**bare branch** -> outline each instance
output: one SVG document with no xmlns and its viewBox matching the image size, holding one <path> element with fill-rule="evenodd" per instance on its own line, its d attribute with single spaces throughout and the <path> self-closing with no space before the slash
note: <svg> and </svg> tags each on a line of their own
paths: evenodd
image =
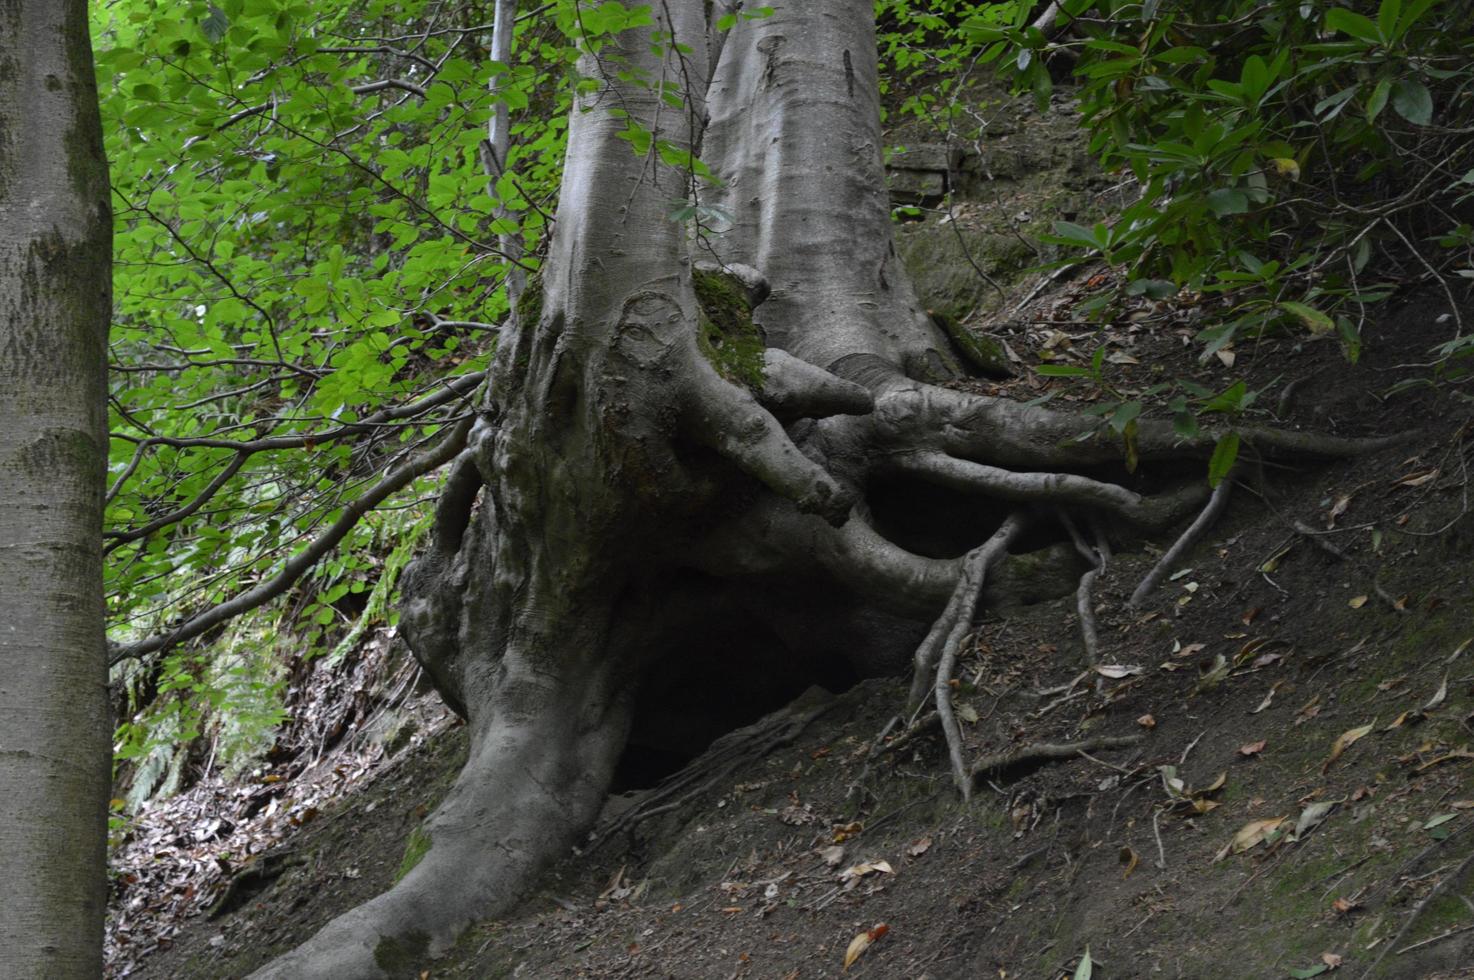
<svg viewBox="0 0 1474 980">
<path fill-rule="evenodd" d="M 197 637 L 229 619 L 260 606 L 283 593 L 341 541 L 361 518 L 389 496 L 454 458 L 465 445 L 472 421 L 467 419 L 459 423 L 434 447 L 402 464 L 361 496 L 347 504 L 338 520 L 300 552 L 287 561 L 276 575 L 246 592 L 195 615 L 169 633 L 161 634 L 127 645 L 111 645 L 109 664 L 140 658 Z"/>
</svg>

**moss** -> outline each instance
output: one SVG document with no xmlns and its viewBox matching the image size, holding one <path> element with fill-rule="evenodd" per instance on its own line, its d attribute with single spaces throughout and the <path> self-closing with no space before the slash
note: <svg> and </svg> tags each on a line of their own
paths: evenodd
<svg viewBox="0 0 1474 980">
<path fill-rule="evenodd" d="M 766 344 L 762 331 L 752 319 L 752 307 L 742 286 L 730 276 L 717 271 L 695 270 L 693 274 L 693 283 L 700 310 L 698 325 L 698 344 L 703 354 L 718 372 L 727 380 L 754 390 L 761 388 L 764 380 L 764 355 Z"/>
<path fill-rule="evenodd" d="M 432 845 L 431 836 L 420 827 L 416 827 L 409 835 L 404 856 L 395 877 L 396 882 L 402 879 L 421 861 Z"/>
<path fill-rule="evenodd" d="M 414 973 L 426 957 L 429 945 L 429 936 L 421 933 L 410 933 L 402 939 L 383 937 L 374 948 L 375 963 L 389 976 L 399 976 Z"/>
<path fill-rule="evenodd" d="M 519 325 L 526 326 L 535 324 L 540 320 L 543 310 L 543 281 L 540 273 L 535 273 L 527 278 L 522 294 L 518 300 L 516 309 Z"/>
<path fill-rule="evenodd" d="M 1012 376 L 1014 372 L 1003 344 L 995 339 L 977 334 L 962 324 L 943 314 L 933 313 L 931 318 L 946 334 L 965 361 L 985 374 L 992 376 Z"/>
</svg>

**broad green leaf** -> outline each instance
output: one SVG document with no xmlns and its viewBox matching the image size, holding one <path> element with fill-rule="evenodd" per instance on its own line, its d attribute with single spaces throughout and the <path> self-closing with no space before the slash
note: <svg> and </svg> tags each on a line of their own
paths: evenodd
<svg viewBox="0 0 1474 980">
<path fill-rule="evenodd" d="M 1314 333 L 1319 334 L 1326 332 L 1334 328 L 1335 322 L 1330 316 L 1306 304 L 1289 301 L 1283 301 L 1278 304 L 1280 308 L 1300 319 L 1303 324 Z"/>
<path fill-rule="evenodd" d="M 1432 121 L 1433 105 L 1431 94 L 1423 83 L 1415 79 L 1400 79 L 1393 85 L 1391 100 L 1393 107 L 1404 119 L 1417 125 L 1427 125 Z"/>
<path fill-rule="evenodd" d="M 1244 191 L 1234 188 L 1223 188 L 1210 192 L 1207 196 L 1208 206 L 1220 217 L 1247 213 L 1249 209 L 1249 200 Z"/>
<path fill-rule="evenodd" d="M 1209 462 L 1208 473 L 1208 482 L 1211 487 L 1217 488 L 1230 473 L 1238 457 L 1240 438 L 1237 432 L 1229 431 L 1218 439 Z"/>
<path fill-rule="evenodd" d="M 1368 122 L 1374 122 L 1386 104 L 1392 88 L 1392 82 L 1387 79 L 1382 79 L 1376 85 L 1371 96 L 1368 100 L 1366 111 Z"/>
<path fill-rule="evenodd" d="M 1375 23 L 1365 16 L 1343 8 L 1335 8 L 1326 14 L 1326 27 L 1373 44 L 1385 43 L 1386 39 Z"/>
</svg>

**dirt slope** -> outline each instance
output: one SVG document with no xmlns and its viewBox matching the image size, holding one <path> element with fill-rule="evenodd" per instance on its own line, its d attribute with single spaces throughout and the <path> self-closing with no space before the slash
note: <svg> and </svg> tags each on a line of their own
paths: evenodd
<svg viewBox="0 0 1474 980">
<path fill-rule="evenodd" d="M 866 766 L 868 748 L 903 696 L 901 681 L 873 680 L 839 696 L 792 741 L 562 865 L 518 918 L 477 927 L 449 957 L 424 965 L 430 977 L 837 977 L 855 935 L 887 927 L 847 972 L 855 977 L 1055 977 L 1071 974 L 1088 948 L 1096 977 L 1292 977 L 1339 962 L 1338 972 L 1393 977 L 1473 977 L 1474 932 L 1438 937 L 1474 924 L 1468 893 L 1474 890 L 1474 792 L 1470 721 L 1474 706 L 1474 519 L 1467 516 L 1469 411 L 1457 389 L 1376 397 L 1411 369 L 1396 367 L 1447 331 L 1432 299 L 1412 301 L 1373 334 L 1361 365 L 1350 367 L 1331 345 L 1269 341 L 1240 355 L 1250 377 L 1305 376 L 1284 414 L 1348 433 L 1422 427 L 1404 446 L 1372 458 L 1325 466 L 1249 471 L 1225 519 L 1140 614 L 1127 613 L 1124 600 L 1154 558 L 1142 548 L 1120 554 L 1096 589 L 1105 669 L 1084 675 L 1072 598 L 1040 604 L 982 624 L 960 669 L 959 699 L 974 757 L 1107 736 L 1142 735 L 1139 744 L 994 771 L 971 806 L 955 799 L 937 739 L 924 736 Z M 191 925 L 134 976 L 237 977 L 392 879 L 413 827 L 455 770 L 457 734 L 406 751 L 377 782 L 308 825 L 287 846 L 300 860 L 235 913 Z M 1119 340 L 1148 379 L 1153 362 L 1187 371 L 1175 333 L 1142 329 Z M 1042 329 L 1013 338 L 1018 349 L 1050 338 Z M 611 801 L 611 816 L 639 798 Z"/>
<path fill-rule="evenodd" d="M 763 754 L 731 769 L 737 739 L 717 744 L 651 819 L 633 820 L 657 789 L 611 799 L 603 840 L 562 864 L 516 918 L 477 926 L 450 955 L 420 967 L 426 977 L 1054 978 L 1075 975 L 1088 949 L 1094 978 L 1266 978 L 1306 976 L 1474 977 L 1474 859 L 1474 563 L 1474 518 L 1469 517 L 1470 401 L 1458 383 L 1388 392 L 1399 381 L 1430 377 L 1423 352 L 1453 333 L 1440 296 L 1410 295 L 1391 302 L 1353 367 L 1334 342 L 1272 336 L 1201 365 L 1188 339 L 1209 310 L 1139 304 L 1102 329 L 1080 323 L 1072 310 L 1084 292 L 1110 285 L 1091 269 L 1018 308 L 1035 280 L 1017 275 L 1017 255 L 978 246 L 973 255 L 1013 291 L 1006 303 L 955 292 L 956 277 L 937 277 L 936 306 L 1006 342 L 1021 376 L 987 389 L 1081 406 L 1113 397 L 1090 385 L 1039 377 L 1025 368 L 1044 359 L 1083 364 L 1104 344 L 1110 387 L 1126 398 L 1166 378 L 1189 378 L 1217 391 L 1239 376 L 1261 393 L 1253 420 L 1348 434 L 1411 431 L 1404 444 L 1370 459 L 1289 467 L 1246 461 L 1227 515 L 1138 613 L 1125 601 L 1166 542 L 1128 541 L 1096 585 L 1102 670 L 1084 664 L 1073 596 L 984 618 L 961 663 L 957 698 L 972 757 L 1028 755 L 1027 763 L 993 769 L 970 806 L 956 800 L 939 740 L 928 734 L 869 760 L 877 736 L 905 697 L 903 680 L 875 679 L 833 696 L 817 692 L 747 733 Z M 232 911 L 171 926 L 150 956 L 115 957 L 115 976 L 237 978 L 393 881 L 418 824 L 460 765 L 464 739 L 423 705 L 422 735 L 362 762 L 370 773 L 333 804 L 311 797 L 315 818 L 287 828 L 260 891 L 237 889 Z M 940 241 L 1004 242 L 1070 187 L 1071 207 L 1089 213 L 1107 183 L 1080 173 L 1077 154 L 1053 151 L 1034 182 L 997 178 L 974 201 L 928 219 Z M 158 853 L 186 898 L 121 885 L 118 906 L 167 904 L 179 914 L 210 908 L 241 869 L 191 877 L 182 854 L 203 867 L 224 844 L 207 839 Z M 1040 758 L 1033 748 L 1130 736 L 1133 745 Z M 308 796 L 288 787 L 276 811 L 301 816 Z M 859 933 L 876 936 L 846 973 L 845 951 Z M 1016 109 L 1009 133 L 1030 133 L 1029 109 Z M 925 260 L 924 227 L 905 234 Z M 140 825 L 140 841 L 169 836 Z"/>
</svg>

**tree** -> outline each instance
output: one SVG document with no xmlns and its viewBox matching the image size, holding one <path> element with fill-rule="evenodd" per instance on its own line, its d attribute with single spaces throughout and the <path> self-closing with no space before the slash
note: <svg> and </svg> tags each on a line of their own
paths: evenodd
<svg viewBox="0 0 1474 980">
<path fill-rule="evenodd" d="M 256 974 L 280 978 L 397 975 L 447 947 L 474 919 L 508 909 L 594 822 L 633 725 L 647 723 L 643 692 L 680 690 L 671 678 L 711 669 L 692 637 L 717 624 L 749 645 L 779 644 L 802 671 L 836 654 L 900 669 L 914 647 L 913 713 L 933 696 L 963 795 L 974 778 L 961 752 L 948 694 L 955 649 L 983 590 L 1032 530 L 1073 536 L 1090 563 L 1063 562 L 1071 579 L 1107 557 L 1106 522 L 1162 529 L 1201 506 L 1210 494 L 1200 475 L 1154 495 L 1123 465 L 1208 457 L 1228 434 L 1206 430 L 1185 439 L 1165 421 L 1134 420 L 1127 442 L 1100 422 L 940 385 L 962 374 L 947 340 L 922 309 L 893 250 L 881 159 L 873 9 L 847 0 L 809 0 L 747 15 L 721 4 L 674 0 L 641 10 L 583 57 L 554 235 L 547 257 L 500 342 L 467 442 L 446 478 L 428 548 L 405 573 L 401 624 L 417 657 L 470 726 L 471 757 L 448 797 L 417 833 L 419 861 L 391 891 L 333 921 L 307 943 Z M 946 516 L 975 535 L 962 559 L 905 547 L 873 497 L 886 481 L 945 488 L 958 496 Z M 1337 454 L 1369 445 L 1243 426 L 1232 441 L 1264 453 Z M 1219 472 L 1214 510 L 1232 484 Z"/>
<path fill-rule="evenodd" d="M 110 775 L 100 538 L 106 436 L 105 359 L 110 311 L 111 214 L 85 2 L 0 4 L 0 420 L 0 575 L 7 584 L 0 628 L 0 869 L 0 972 L 7 976 L 96 977 L 102 972 L 106 804 Z"/>
</svg>

